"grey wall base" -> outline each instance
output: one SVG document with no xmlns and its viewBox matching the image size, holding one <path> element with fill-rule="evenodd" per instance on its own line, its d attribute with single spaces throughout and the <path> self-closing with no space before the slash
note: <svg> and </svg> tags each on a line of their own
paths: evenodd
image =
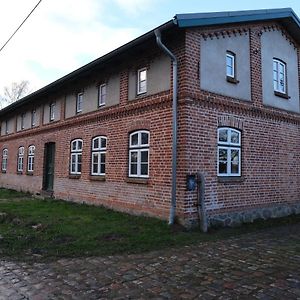
<svg viewBox="0 0 300 300">
<path fill-rule="evenodd" d="M 300 214 L 300 201 L 299 203 L 289 204 L 285 204 L 255 209 L 239 212 L 234 212 L 223 214 L 211 216 L 208 217 L 209 223 L 209 227 L 233 227 L 238 226 L 244 223 L 250 223 L 256 220 L 265 220 L 273 218 L 278 218 L 296 214 Z"/>
</svg>

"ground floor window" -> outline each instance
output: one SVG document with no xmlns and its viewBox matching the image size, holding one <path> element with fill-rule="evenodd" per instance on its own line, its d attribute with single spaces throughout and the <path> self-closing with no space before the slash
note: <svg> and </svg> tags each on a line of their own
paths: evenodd
<svg viewBox="0 0 300 300">
<path fill-rule="evenodd" d="M 218 176 L 241 176 L 241 132 L 235 129 L 224 127 L 226 128 L 218 128 L 218 153 L 217 155 L 218 159 Z"/>
<path fill-rule="evenodd" d="M 71 153 L 70 158 L 71 156 L 70 170 L 70 174 L 79 175 L 81 174 L 82 164 L 82 155 L 83 141 L 80 139 L 76 139 L 71 142 Z"/>
<path fill-rule="evenodd" d="M 3 172 L 6 172 L 7 171 L 8 157 L 8 149 L 3 149 L 2 154 L 2 165 L 1 167 Z"/>
<path fill-rule="evenodd" d="M 24 147 L 19 147 L 18 150 L 17 168 L 18 173 L 19 172 L 23 172 L 24 160 Z"/>
<path fill-rule="evenodd" d="M 35 151 L 35 147 L 36 146 L 33 145 L 29 146 L 28 151 L 28 163 L 27 168 L 28 172 L 33 172 L 34 170 L 34 161 Z"/>
<path fill-rule="evenodd" d="M 105 136 L 99 136 L 92 139 L 92 165 L 91 174 L 94 175 L 105 175 L 106 152 L 107 139 Z"/>
<path fill-rule="evenodd" d="M 140 131 L 136 131 L 130 134 L 129 143 L 129 177 L 149 177 L 149 140 L 150 136 L 149 131 L 141 130 Z"/>
</svg>

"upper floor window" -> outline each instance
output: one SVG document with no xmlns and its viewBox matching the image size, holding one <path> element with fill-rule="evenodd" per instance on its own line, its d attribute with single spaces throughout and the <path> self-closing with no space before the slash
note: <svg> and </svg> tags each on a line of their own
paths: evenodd
<svg viewBox="0 0 300 300">
<path fill-rule="evenodd" d="M 226 77 L 228 82 L 237 84 L 239 82 L 236 77 L 237 77 L 236 68 L 236 54 L 230 51 L 227 51 L 226 54 Z"/>
<path fill-rule="evenodd" d="M 76 113 L 78 113 L 82 112 L 83 106 L 83 92 L 81 92 L 77 94 L 76 107 Z"/>
<path fill-rule="evenodd" d="M 71 142 L 71 157 L 70 170 L 70 174 L 80 175 L 81 174 L 82 164 L 82 155 L 83 141 L 80 139 L 76 139 Z"/>
<path fill-rule="evenodd" d="M 129 177 L 149 177 L 149 140 L 150 136 L 149 131 L 142 130 L 140 131 L 136 131 L 130 134 L 129 141 Z"/>
<path fill-rule="evenodd" d="M 18 152 L 17 167 L 17 171 L 19 172 L 23 172 L 24 162 L 24 147 L 22 146 L 18 148 Z"/>
<path fill-rule="evenodd" d="M 27 168 L 28 172 L 33 172 L 34 170 L 34 161 L 35 151 L 35 147 L 36 146 L 32 145 L 28 147 L 28 161 Z"/>
<path fill-rule="evenodd" d="M 6 149 L 3 149 L 2 154 L 2 165 L 1 167 L 3 172 L 6 172 L 7 171 L 8 157 L 8 149 L 4 148 Z"/>
<path fill-rule="evenodd" d="M 141 68 L 143 69 L 139 69 L 137 73 L 137 94 L 142 94 L 147 92 L 147 69 L 145 68 Z"/>
<path fill-rule="evenodd" d="M 21 116 L 21 129 L 23 130 L 25 127 L 25 113 L 22 113 Z"/>
<path fill-rule="evenodd" d="M 282 61 L 274 58 L 273 61 L 273 79 L 274 91 L 277 92 L 284 94 L 288 93 L 287 92 L 287 84 L 286 67 L 286 63 L 285 63 Z"/>
<path fill-rule="evenodd" d="M 5 122 L 5 134 L 8 134 L 9 132 L 9 127 L 7 119 Z"/>
<path fill-rule="evenodd" d="M 241 132 L 237 130 L 230 128 L 219 128 L 218 131 L 218 176 L 241 176 Z"/>
<path fill-rule="evenodd" d="M 56 106 L 55 102 L 51 102 L 53 103 L 50 103 L 50 121 L 54 121 L 55 119 L 55 106 Z"/>
<path fill-rule="evenodd" d="M 34 110 L 36 109 L 32 110 L 31 115 L 31 127 L 37 126 L 36 125 L 36 110 Z"/>
<path fill-rule="evenodd" d="M 94 175 L 105 175 L 106 152 L 107 138 L 103 136 L 99 136 L 92 139 L 92 167 L 91 174 Z"/>
<path fill-rule="evenodd" d="M 98 101 L 98 105 L 99 107 L 105 105 L 106 101 L 106 84 L 102 84 L 99 86 Z"/>
</svg>

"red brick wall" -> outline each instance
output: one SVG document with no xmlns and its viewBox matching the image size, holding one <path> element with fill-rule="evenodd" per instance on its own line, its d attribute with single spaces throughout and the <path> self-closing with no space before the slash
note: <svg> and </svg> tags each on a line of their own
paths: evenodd
<svg viewBox="0 0 300 300">
<path fill-rule="evenodd" d="M 199 77 L 196 58 L 200 58 L 200 35 L 208 31 L 204 29 L 188 29 L 186 33 L 186 61 L 188 65 L 183 81 L 185 83 L 180 100 L 180 123 L 179 140 L 183 145 L 179 155 L 181 163 L 178 170 L 182 170 L 180 186 L 184 191 L 185 175 L 200 172 L 205 175 L 205 201 L 208 214 L 214 215 L 237 211 L 246 211 L 250 209 L 278 204 L 300 203 L 300 120 L 299 115 L 264 106 L 262 102 L 260 35 L 263 25 L 251 25 L 248 29 L 250 36 L 251 80 L 252 96 L 252 102 L 242 101 L 200 90 Z M 224 182 L 217 177 L 217 130 L 218 126 L 225 126 L 239 128 L 242 133 L 242 176 L 240 180 Z M 197 191 L 189 192 L 185 190 L 184 202 L 180 204 L 184 207 L 186 223 L 198 219 L 197 210 Z M 219 31 L 222 29 L 217 27 L 212 30 Z M 226 30 L 232 30 L 229 26 Z"/>
</svg>

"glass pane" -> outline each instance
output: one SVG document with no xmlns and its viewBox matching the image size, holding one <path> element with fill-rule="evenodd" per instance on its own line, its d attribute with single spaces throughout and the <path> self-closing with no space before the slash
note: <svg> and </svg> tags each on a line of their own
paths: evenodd
<svg viewBox="0 0 300 300">
<path fill-rule="evenodd" d="M 146 92 L 146 81 L 141 81 L 139 87 L 139 92 Z"/>
<path fill-rule="evenodd" d="M 227 66 L 226 71 L 228 73 L 225 73 L 229 76 L 233 76 L 233 68 L 229 66 Z"/>
<path fill-rule="evenodd" d="M 31 171 L 35 170 L 34 169 L 34 157 L 32 157 L 32 163 L 31 161 L 32 166 L 31 167 Z"/>
<path fill-rule="evenodd" d="M 148 160 L 148 151 L 142 151 L 141 154 L 141 162 L 144 163 L 146 162 L 147 164 Z"/>
<path fill-rule="evenodd" d="M 134 134 L 131 136 L 131 146 L 139 145 L 138 144 L 138 133 Z"/>
<path fill-rule="evenodd" d="M 78 164 L 81 164 L 82 160 L 82 155 L 80 154 L 78 154 Z"/>
<path fill-rule="evenodd" d="M 148 164 L 141 164 L 141 175 L 148 175 Z"/>
<path fill-rule="evenodd" d="M 101 153 L 101 163 L 105 163 L 105 153 Z"/>
<path fill-rule="evenodd" d="M 77 172 L 80 173 L 81 173 L 81 163 L 78 163 L 78 168 Z"/>
<path fill-rule="evenodd" d="M 105 174 L 105 163 L 103 164 L 101 164 L 100 169 L 101 167 L 100 173 Z"/>
<path fill-rule="evenodd" d="M 92 160 L 92 161 L 94 164 L 98 164 L 98 157 L 99 157 L 98 153 L 93 153 Z"/>
<path fill-rule="evenodd" d="M 93 141 L 93 149 L 99 149 L 99 138 L 95 138 Z"/>
<path fill-rule="evenodd" d="M 137 164 L 133 163 L 132 162 L 131 167 L 130 172 L 131 170 L 130 174 L 133 175 L 137 175 Z"/>
<path fill-rule="evenodd" d="M 81 150 L 82 148 L 82 141 L 78 141 L 78 146 L 77 150 Z"/>
<path fill-rule="evenodd" d="M 74 173 L 75 171 L 75 163 L 72 163 L 71 168 L 71 172 Z"/>
<path fill-rule="evenodd" d="M 228 140 L 228 130 L 226 129 L 219 129 L 219 142 L 227 142 Z"/>
<path fill-rule="evenodd" d="M 225 162 L 221 162 L 220 160 L 219 165 L 219 174 L 226 174 L 227 172 L 227 163 Z"/>
<path fill-rule="evenodd" d="M 101 138 L 101 148 L 106 148 L 106 138 Z"/>
<path fill-rule="evenodd" d="M 219 161 L 223 161 L 227 162 L 227 150 L 225 149 L 219 149 Z"/>
<path fill-rule="evenodd" d="M 141 142 L 142 145 L 147 145 L 149 142 L 148 138 L 149 140 L 149 134 L 147 133 L 142 133 L 141 136 L 142 141 Z"/>
<path fill-rule="evenodd" d="M 239 172 L 239 150 L 231 150 L 231 173 L 234 174 L 238 174 Z"/>
<path fill-rule="evenodd" d="M 141 81 L 145 81 L 146 79 L 146 70 L 142 70 L 144 71 L 140 71 L 139 74 L 139 80 Z"/>
<path fill-rule="evenodd" d="M 97 174 L 98 172 L 98 164 L 94 163 L 96 164 L 93 164 L 93 172 L 92 170 L 93 174 Z"/>
<path fill-rule="evenodd" d="M 76 161 L 76 157 L 77 156 L 73 155 L 72 154 L 71 159 L 72 164 L 74 164 Z"/>
<path fill-rule="evenodd" d="M 134 151 L 136 152 L 132 152 L 130 153 L 131 157 L 131 163 L 137 163 L 138 157 L 138 152 Z"/>
<path fill-rule="evenodd" d="M 239 133 L 235 131 L 231 131 L 231 143 L 239 144 Z"/>
<path fill-rule="evenodd" d="M 72 144 L 72 150 L 76 150 L 76 141 L 73 141 Z"/>
</svg>

